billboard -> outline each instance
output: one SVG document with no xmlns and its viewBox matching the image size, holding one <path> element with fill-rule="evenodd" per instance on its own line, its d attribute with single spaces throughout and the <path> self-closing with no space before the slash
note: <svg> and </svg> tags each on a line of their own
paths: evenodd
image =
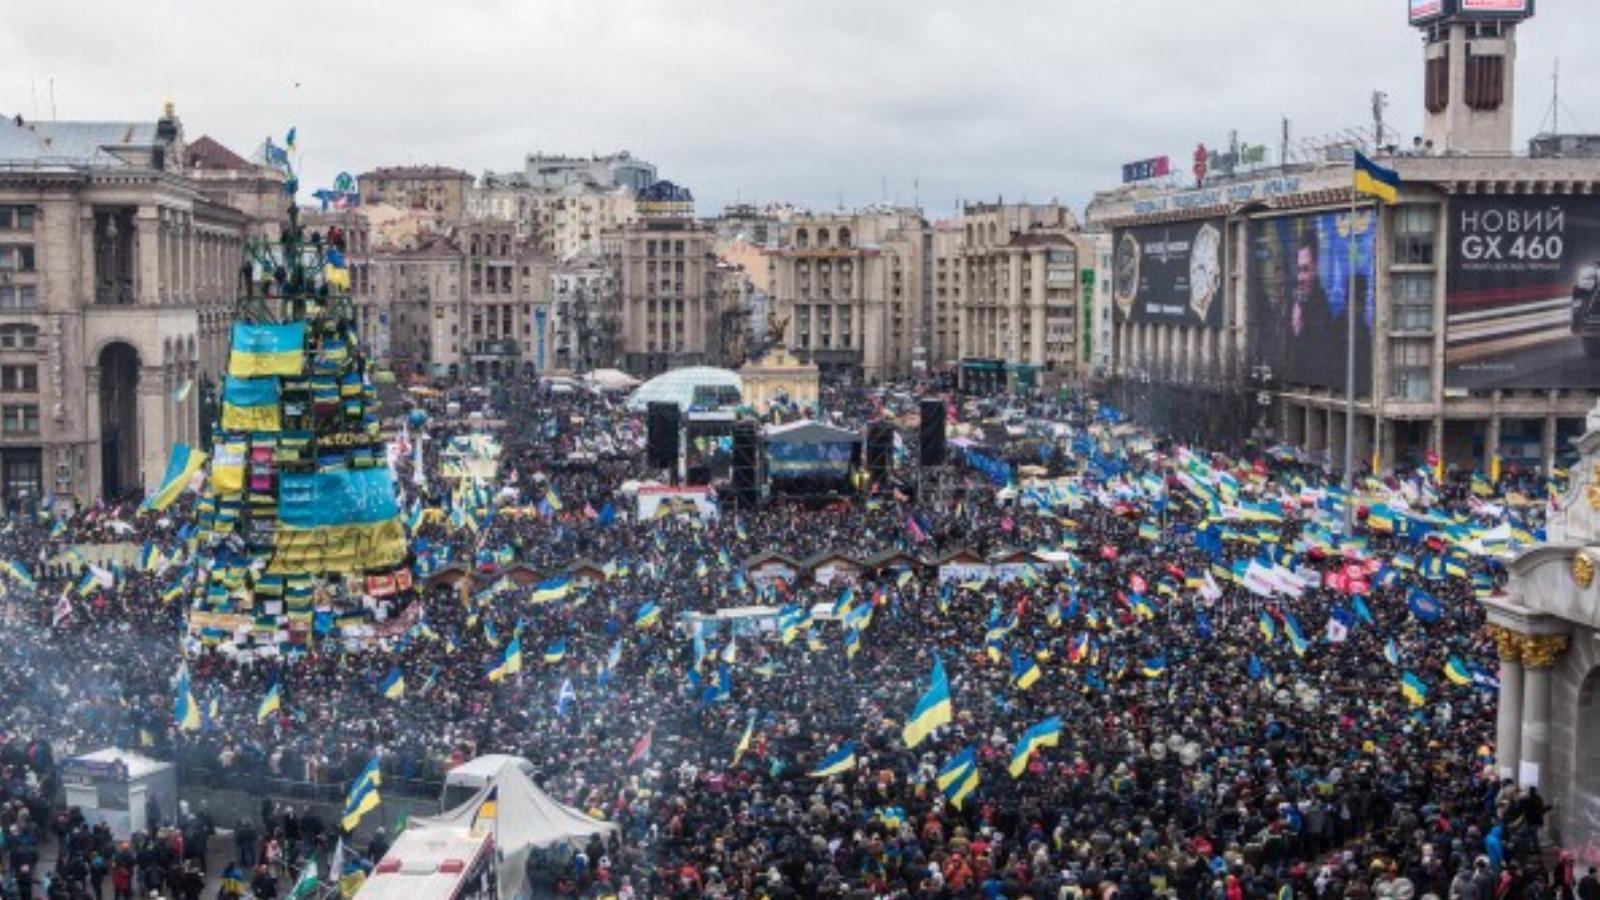
<svg viewBox="0 0 1600 900">
<path fill-rule="evenodd" d="M 1253 220 L 1250 233 L 1249 326 L 1252 366 L 1270 366 L 1273 383 L 1345 389 L 1350 299 L 1356 296 L 1356 385 L 1358 396 L 1370 393 L 1373 324 L 1375 311 L 1374 270 L 1374 239 L 1377 223 L 1374 211 L 1369 207 L 1357 211 L 1353 230 L 1349 211 L 1335 211 Z M 1352 239 L 1355 245 L 1355 267 L 1352 273 L 1349 255 Z"/>
<path fill-rule="evenodd" d="M 1442 16 L 1445 12 L 1444 0 L 1409 0 L 1409 22 L 1414 25 L 1423 23 Z"/>
<path fill-rule="evenodd" d="M 1451 197 L 1447 232 L 1445 385 L 1462 389 L 1523 388 L 1548 389 L 1600 389 L 1600 223 L 1600 197 L 1589 195 L 1475 195 Z"/>
<path fill-rule="evenodd" d="M 1505 16 L 1527 16 L 1532 14 L 1532 0 L 1459 0 L 1459 12 L 1464 15 Z"/>
<path fill-rule="evenodd" d="M 1128 163 L 1123 165 L 1123 184 L 1163 177 L 1170 173 L 1170 158 L 1164 155 Z"/>
<path fill-rule="evenodd" d="M 1121 321 L 1186 326 L 1222 327 L 1223 321 L 1222 270 L 1223 224 L 1220 218 L 1122 229 L 1114 232 L 1113 297 Z"/>
<path fill-rule="evenodd" d="M 1477 18 L 1525 18 L 1534 15 L 1534 0 L 1408 0 L 1409 20 L 1412 25 L 1421 25 L 1446 17 Z"/>
</svg>

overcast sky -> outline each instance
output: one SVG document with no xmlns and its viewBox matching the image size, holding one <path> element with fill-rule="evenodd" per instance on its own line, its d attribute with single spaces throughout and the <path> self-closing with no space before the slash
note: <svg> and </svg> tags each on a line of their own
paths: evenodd
<svg viewBox="0 0 1600 900">
<path fill-rule="evenodd" d="M 1371 123 L 1371 91 L 1389 93 L 1389 120 L 1406 141 L 1421 129 L 1421 45 L 1406 21 L 1405 0 L 745 0 L 487 0 L 230 3 L 166 0 L 6 0 L 0 44 L 0 111 L 49 117 L 52 78 L 55 113 L 62 119 L 149 119 L 167 97 L 175 101 L 190 139 L 207 133 L 247 155 L 265 137 L 298 125 L 307 190 L 379 164 L 445 163 L 472 171 L 516 168 L 527 150 L 580 154 L 624 148 L 659 165 L 662 175 L 692 188 L 705 215 L 734 200 L 789 201 L 816 208 L 913 199 L 914 184 L 931 216 L 948 215 L 958 199 L 1063 200 L 1080 209 L 1095 190 L 1117 182 L 1123 161 L 1166 153 L 1185 171 L 1196 143 L 1224 144 L 1233 128 L 1243 140 L 1277 148 L 1280 116 L 1288 115 L 1297 141 Z M 1562 60 L 1563 130 L 1600 130 L 1600 63 L 1594 50 L 1594 0 L 1539 0 L 1539 13 L 1520 33 L 1517 145 L 1539 129 L 1550 105 L 1552 67 Z"/>
</svg>

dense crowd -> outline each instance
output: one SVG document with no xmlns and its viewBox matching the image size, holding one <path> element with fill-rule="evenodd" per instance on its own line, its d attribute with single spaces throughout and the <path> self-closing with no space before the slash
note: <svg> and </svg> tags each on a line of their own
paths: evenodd
<svg viewBox="0 0 1600 900">
<path fill-rule="evenodd" d="M 1236 475 L 1248 496 L 1329 496 L 1323 473 L 1283 455 L 1206 456 L 1108 424 L 1068 401 L 1018 405 L 1020 423 L 1070 424 L 1093 458 L 1051 429 L 987 438 L 992 456 L 1075 477 L 1077 500 L 1043 507 L 959 464 L 945 503 L 919 506 L 909 485 L 885 485 L 829 502 L 788 500 L 706 521 L 683 515 L 633 522 L 626 483 L 647 477 L 640 421 L 612 397 L 525 389 L 495 398 L 469 393 L 422 404 L 411 439 L 426 435 L 420 479 L 404 454 L 396 465 L 409 508 L 450 506 L 437 455 L 474 409 L 502 416 L 497 512 L 468 528 L 433 515 L 412 536 L 434 572 L 453 563 L 482 575 L 469 589 L 438 583 L 418 590 L 419 623 L 376 649 L 342 653 L 331 635 L 312 653 L 265 658 L 184 639 L 184 604 L 161 600 L 162 573 L 129 568 L 62 618 L 56 598 L 80 582 L 67 547 L 107 540 L 181 547 L 187 514 L 182 503 L 161 517 L 99 506 L 62 523 L 14 520 L 0 536 L 0 553 L 33 563 L 37 592 L 7 586 L 0 657 L 0 898 L 54 896 L 195 896 L 217 826 L 232 828 L 235 862 L 223 884 L 233 895 L 282 896 L 303 859 L 326 855 L 336 823 L 267 806 L 255 821 L 215 823 L 203 808 L 153 811 L 161 829 L 121 843 L 61 805 L 56 760 L 112 745 L 179 762 L 187 780 L 266 792 L 277 781 L 344 785 L 376 754 L 387 778 L 435 781 L 457 763 L 489 751 L 527 756 L 551 795 L 620 826 L 620 841 L 585 848 L 551 888 L 562 896 L 673 897 L 1518 898 L 1600 896 L 1593 874 L 1540 851 L 1547 804 L 1494 774 L 1494 690 L 1487 677 L 1459 686 L 1441 674 L 1452 659 L 1487 674 L 1495 667 L 1476 596 L 1502 576 L 1494 559 L 1473 557 L 1442 579 L 1396 562 L 1445 552 L 1429 541 L 1361 530 L 1361 550 L 1324 545 L 1328 504 L 1289 505 L 1279 521 L 1220 532 L 1175 476 L 1184 458 Z M 769 631 L 688 638 L 680 614 L 757 604 L 834 607 L 841 584 L 759 583 L 743 565 L 756 554 L 901 551 L 928 559 L 956 549 L 1068 549 L 1071 560 L 1008 579 L 941 583 L 931 569 L 868 568 L 845 605 L 872 605 L 855 653 L 846 652 L 844 625 L 822 614 L 794 641 Z M 1324 634 L 1331 610 L 1351 608 L 1351 594 L 1316 584 L 1264 598 L 1224 574 L 1238 561 L 1269 558 L 1304 576 L 1345 572 L 1345 551 L 1374 561 L 1361 615 Z M 551 577 L 582 560 L 610 568 L 611 577 L 547 602 L 497 576 L 509 560 Z M 912 749 L 901 734 L 937 660 L 948 676 L 955 720 Z M 850 428 L 908 408 L 892 394 L 829 395 L 829 416 Z M 1463 480 L 1426 486 L 1437 511 L 1483 527 L 1493 522 Z M 980 784 L 957 808 L 937 787 L 937 772 L 966 747 L 975 749 Z M 173 722 L 173 678 L 183 643 L 205 727 L 182 733 Z M 1018 778 L 1007 770 L 1024 729 L 1053 715 L 1065 723 L 1058 744 L 1035 752 Z M 493 684 L 485 678 L 515 634 L 523 641 L 522 673 Z M 848 745 L 855 767 L 821 779 L 812 770 Z M 1428 689 L 1420 705 L 1398 690 L 1402 672 L 1414 673 Z M 282 708 L 262 719 L 257 706 L 272 684 L 281 684 Z M 1425 622 L 1408 601 L 1422 590 L 1440 612 Z M 397 667 L 409 688 L 388 699 L 379 685 Z M 641 629 L 635 619 L 648 602 L 662 610 L 660 624 Z M 386 844 L 366 825 L 362 853 L 376 859 Z M 1024 690 L 1013 675 L 1032 660 L 1043 674 Z M 59 862 L 41 878 L 45 845 Z M 1538 528 L 1539 504 L 1518 525 Z"/>
</svg>

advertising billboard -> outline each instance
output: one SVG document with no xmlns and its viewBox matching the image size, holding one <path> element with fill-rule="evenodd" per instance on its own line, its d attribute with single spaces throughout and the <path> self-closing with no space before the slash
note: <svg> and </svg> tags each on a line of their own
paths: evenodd
<svg viewBox="0 0 1600 900">
<path fill-rule="evenodd" d="M 1446 278 L 1446 319 L 1445 386 L 1466 389 L 1519 388 L 1600 388 L 1600 197 L 1589 195 L 1471 195 L 1450 199 Z"/>
<path fill-rule="evenodd" d="M 1464 15 L 1501 16 L 1526 16 L 1532 14 L 1532 0 L 1459 0 L 1459 12 Z"/>
<path fill-rule="evenodd" d="M 1414 25 L 1424 23 L 1440 17 L 1445 13 L 1444 0 L 1409 0 L 1409 22 Z"/>
<path fill-rule="evenodd" d="M 1222 271 L 1223 225 L 1219 218 L 1116 230 L 1114 237 L 1113 298 L 1121 321 L 1188 326 L 1222 327 L 1223 321 Z"/>
<path fill-rule="evenodd" d="M 1343 391 L 1346 381 L 1350 298 L 1357 297 L 1356 344 L 1356 384 L 1358 396 L 1370 393 L 1373 324 L 1375 311 L 1374 268 L 1374 238 L 1378 222 L 1371 207 L 1358 210 L 1352 230 L 1349 210 L 1253 220 L 1250 237 L 1249 325 L 1252 366 L 1270 366 L 1272 383 L 1330 388 Z M 1349 253 L 1352 239 L 1355 243 L 1355 269 L 1351 272 Z"/>
<path fill-rule="evenodd" d="M 1123 183 L 1129 183 L 1163 177 L 1170 173 L 1170 158 L 1164 155 L 1136 161 L 1123 165 Z"/>
</svg>

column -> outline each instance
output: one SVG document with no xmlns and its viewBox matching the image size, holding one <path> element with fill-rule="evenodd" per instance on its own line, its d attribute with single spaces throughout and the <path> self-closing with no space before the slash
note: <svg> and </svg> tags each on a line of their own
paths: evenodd
<svg viewBox="0 0 1600 900">
<path fill-rule="evenodd" d="M 86 405 L 87 409 L 85 425 L 83 432 L 86 438 L 85 466 L 88 471 L 76 471 L 73 486 L 75 495 L 81 504 L 87 504 L 104 495 L 104 486 L 102 476 L 102 416 L 100 386 L 101 371 L 98 365 L 89 365 L 84 368 Z"/>
<path fill-rule="evenodd" d="M 1520 756 L 1524 687 L 1523 670 L 1520 653 L 1520 635 L 1500 626 L 1490 625 L 1489 630 L 1496 643 L 1498 656 L 1500 660 L 1495 758 L 1498 774 L 1503 779 L 1516 779 Z"/>
<path fill-rule="evenodd" d="M 134 266 L 135 280 L 135 302 L 141 305 L 152 305 L 159 302 L 160 279 L 160 237 L 158 208 L 153 206 L 139 207 L 135 220 L 136 241 L 134 251 L 137 259 Z"/>
<path fill-rule="evenodd" d="M 1541 435 L 1541 465 L 1543 474 L 1548 478 L 1555 469 L 1557 418 L 1553 415 L 1545 415 Z"/>
<path fill-rule="evenodd" d="M 1480 468 L 1487 478 L 1494 474 L 1494 459 L 1499 454 L 1502 428 L 1501 417 L 1497 409 L 1489 418 L 1486 425 L 1484 448 L 1484 454 Z M 1494 393 L 1496 409 L 1499 404 L 1500 391 Z"/>
<path fill-rule="evenodd" d="M 1551 635 L 1523 636 L 1520 651 L 1524 674 L 1518 781 L 1519 787 L 1542 780 L 1548 756 L 1550 725 L 1550 694 L 1551 670 L 1559 656 L 1566 650 L 1568 639 L 1565 634 Z M 1525 769 L 1528 778 L 1522 777 Z"/>
<path fill-rule="evenodd" d="M 164 389 L 164 367 L 148 365 L 141 367 L 136 399 L 138 427 L 138 458 L 141 469 L 140 479 L 147 493 L 155 487 L 164 473 L 169 433 L 166 420 L 166 409 L 169 396 Z"/>
</svg>

